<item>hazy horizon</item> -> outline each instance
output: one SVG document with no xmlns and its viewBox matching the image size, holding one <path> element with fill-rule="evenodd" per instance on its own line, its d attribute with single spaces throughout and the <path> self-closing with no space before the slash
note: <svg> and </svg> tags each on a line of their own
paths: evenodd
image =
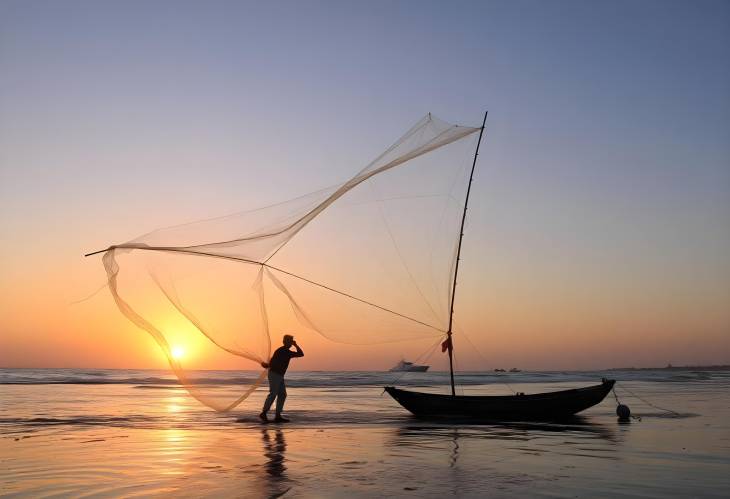
<svg viewBox="0 0 730 499">
<path fill-rule="evenodd" d="M 708 368 L 730 368 L 730 364 L 698 365 L 672 365 L 641 367 L 639 366 L 618 366 L 594 369 L 580 369 L 572 370 L 568 369 L 556 370 L 545 369 L 541 370 L 537 370 L 519 369 L 519 372 L 577 372 L 587 372 L 617 370 L 650 370 Z M 75 367 L 71 366 L 67 367 L 56 367 L 0 366 L 0 369 L 42 369 L 65 370 L 117 370 L 122 371 L 126 370 L 147 371 L 169 371 L 169 366 L 165 365 L 161 367 L 135 368 L 125 367 L 112 368 L 102 367 Z M 293 372 L 379 372 L 383 373 L 391 371 L 374 369 L 368 370 L 342 369 L 300 369 L 293 365 L 287 370 Z M 215 371 L 248 372 L 254 373 L 260 371 L 256 369 L 198 369 L 195 371 Z M 494 373 L 494 369 L 488 369 L 479 369 L 456 372 L 455 375 L 473 373 Z M 438 373 L 449 374 L 449 369 L 443 370 L 433 369 L 429 368 L 428 373 Z M 507 371 L 513 367 L 504 367 L 500 368 L 505 370 L 504 374 L 511 374 Z"/>
</svg>

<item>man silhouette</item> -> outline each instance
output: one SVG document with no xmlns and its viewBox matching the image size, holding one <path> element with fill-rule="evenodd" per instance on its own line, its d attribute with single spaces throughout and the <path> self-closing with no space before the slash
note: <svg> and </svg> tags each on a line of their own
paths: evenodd
<svg viewBox="0 0 730 499">
<path fill-rule="evenodd" d="M 276 413 L 274 421 L 284 423 L 290 421 L 281 415 L 285 400 L 287 395 L 284 378 L 290 359 L 305 356 L 302 350 L 297 344 L 292 335 L 283 335 L 283 346 L 278 348 L 274 353 L 269 362 L 262 362 L 261 364 L 264 368 L 268 368 L 269 394 L 266 399 L 261 413 L 259 416 L 264 423 L 269 421 L 267 413 L 276 398 Z M 296 349 L 296 351 L 289 350 L 293 345 Z"/>
</svg>

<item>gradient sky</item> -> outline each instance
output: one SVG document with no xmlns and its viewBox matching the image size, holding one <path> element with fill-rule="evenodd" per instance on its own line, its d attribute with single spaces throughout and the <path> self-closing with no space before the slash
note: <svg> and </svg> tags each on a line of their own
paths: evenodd
<svg viewBox="0 0 730 499">
<path fill-rule="evenodd" d="M 99 367 L 163 367 L 163 358 L 149 337 L 122 318 L 106 291 L 79 305 L 68 305 L 103 285 L 105 276 L 98 258 L 82 258 L 83 253 L 165 226 L 284 200 L 348 178 L 428 111 L 451 122 L 476 125 L 487 108 L 490 115 L 475 182 L 465 245 L 457 320 L 481 353 L 455 339 L 461 368 L 583 369 L 622 366 L 730 363 L 730 4 L 724 1 L 556 2 L 102 2 L 2 1 L 0 11 L 0 366 Z M 427 343 L 347 347 L 301 333 L 309 348 L 298 369 L 379 369 L 426 350 Z M 445 367 L 443 356 L 430 359 L 435 368 Z"/>
</svg>

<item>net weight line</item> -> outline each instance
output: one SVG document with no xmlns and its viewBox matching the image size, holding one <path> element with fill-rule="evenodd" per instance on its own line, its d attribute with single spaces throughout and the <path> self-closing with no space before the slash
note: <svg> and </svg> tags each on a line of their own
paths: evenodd
<svg viewBox="0 0 730 499">
<path fill-rule="evenodd" d="M 119 249 L 134 249 L 152 251 L 170 252 L 210 257 L 236 261 L 253 265 L 258 265 L 287 275 L 324 289 L 386 312 L 443 333 L 447 332 L 436 326 L 419 320 L 366 300 L 309 279 L 263 262 L 238 257 L 195 251 L 183 248 L 169 247 L 158 247 L 131 245 L 116 245 L 109 248 L 88 253 L 84 255 L 86 257 Z"/>
</svg>

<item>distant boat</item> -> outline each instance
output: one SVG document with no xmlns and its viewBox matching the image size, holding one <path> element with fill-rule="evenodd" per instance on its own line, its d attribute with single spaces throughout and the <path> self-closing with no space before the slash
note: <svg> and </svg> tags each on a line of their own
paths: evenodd
<svg viewBox="0 0 730 499">
<path fill-rule="evenodd" d="M 521 370 L 516 368 L 512 368 L 508 371 L 512 373 L 516 373 L 521 372 Z"/>
<path fill-rule="evenodd" d="M 495 370 L 494 368 L 494 372 L 505 372 L 505 369 L 500 368 L 496 368 Z"/>
<path fill-rule="evenodd" d="M 407 361 L 401 360 L 393 367 L 388 371 L 393 372 L 426 372 L 430 366 L 426 365 L 417 365 Z"/>
</svg>

